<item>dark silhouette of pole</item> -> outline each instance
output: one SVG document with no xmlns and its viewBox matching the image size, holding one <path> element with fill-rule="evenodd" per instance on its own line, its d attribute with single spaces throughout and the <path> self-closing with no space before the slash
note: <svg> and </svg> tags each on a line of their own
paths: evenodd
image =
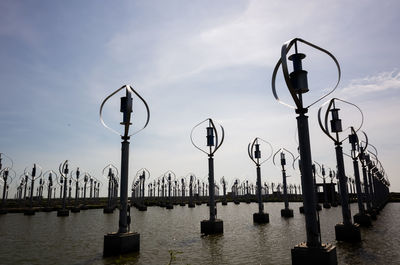
<svg viewBox="0 0 400 265">
<path fill-rule="evenodd" d="M 349 102 L 336 98 L 334 98 L 327 102 L 327 107 L 325 115 L 324 126 L 321 117 L 321 112 L 322 108 L 325 104 L 320 108 L 318 114 L 319 124 L 324 133 L 332 140 L 334 140 L 337 164 L 337 177 L 339 181 L 340 197 L 342 210 L 343 224 L 339 224 L 335 226 L 336 239 L 343 241 L 361 241 L 361 236 L 359 226 L 360 225 L 352 223 L 350 206 L 349 205 L 349 200 L 347 180 L 344 164 L 342 142 L 339 136 L 342 131 L 342 122 L 339 116 L 339 108 L 336 107 L 336 103 L 339 102 L 353 106 L 359 110 L 362 118 L 360 128 L 362 124 L 363 118 L 361 110 L 355 105 Z M 331 128 L 329 133 L 328 124 L 328 117 L 330 112 L 331 114 L 331 118 L 330 122 Z"/>
<path fill-rule="evenodd" d="M 354 221 L 361 225 L 368 226 L 372 225 L 370 216 L 365 212 L 364 202 L 361 185 L 359 169 L 358 161 L 360 156 L 364 151 L 362 146 L 360 146 L 358 136 L 354 128 L 351 126 L 351 133 L 349 136 L 349 141 L 351 145 L 351 156 L 353 163 L 354 174 L 357 194 L 357 198 L 359 213 L 354 216 Z M 367 135 L 364 133 L 365 137 Z"/>
<path fill-rule="evenodd" d="M 206 119 L 206 120 L 198 124 L 192 129 L 191 134 L 191 141 L 194 146 L 201 151 L 208 155 L 208 169 L 209 173 L 208 175 L 209 203 L 210 219 L 201 222 L 201 232 L 205 234 L 223 233 L 223 224 L 222 220 L 217 220 L 216 218 L 215 197 L 214 199 L 215 193 L 214 168 L 214 164 L 213 155 L 219 148 L 222 144 L 224 139 L 224 131 L 222 126 L 220 126 L 222 131 L 222 138 L 220 143 L 218 140 L 218 134 L 216 128 L 212 119 Z M 208 126 L 206 129 L 207 135 L 206 135 L 208 151 L 205 151 L 196 145 L 193 140 L 193 131 L 199 126 L 208 121 Z"/>
<path fill-rule="evenodd" d="M 130 135 L 129 134 L 129 128 L 131 124 L 131 116 L 133 109 L 133 100 L 132 95 L 135 94 L 143 103 L 147 112 L 147 119 L 145 125 L 141 130 L 145 128 L 149 122 L 150 114 L 148 106 L 142 97 L 129 85 L 124 85 L 108 96 L 102 103 L 100 109 L 100 120 L 105 127 L 120 135 L 122 140 L 121 145 L 121 164 L 120 187 L 120 198 L 119 221 L 118 233 L 107 234 L 104 238 L 103 256 L 119 255 L 123 253 L 127 253 L 139 250 L 140 242 L 140 235 L 137 233 L 129 233 L 128 216 L 128 187 L 129 165 L 129 154 L 130 136 L 137 133 L 138 131 Z M 124 133 L 121 135 L 106 125 L 103 120 L 102 116 L 102 112 L 105 102 L 121 90 L 125 90 L 125 96 L 121 97 L 120 106 L 120 111 L 123 115 L 123 120 L 120 124 L 124 126 Z M 129 225 L 131 220 L 129 215 Z"/>
<path fill-rule="evenodd" d="M 209 155 L 208 163 L 209 175 L 209 201 L 210 205 L 209 209 L 210 213 L 210 221 L 215 221 L 215 214 L 216 212 L 215 207 L 214 188 L 214 166 L 213 155 Z"/>
<path fill-rule="evenodd" d="M 9 175 L 9 171 L 6 167 L 1 173 L 2 173 L 3 185 L 2 207 L 4 210 L 6 202 L 6 197 L 7 183 Z"/>
<path fill-rule="evenodd" d="M 256 137 L 248 146 L 248 155 L 251 160 L 255 163 L 256 167 L 256 184 L 257 188 L 256 193 L 258 204 L 258 213 L 253 214 L 253 222 L 258 223 L 269 223 L 269 214 L 264 213 L 264 206 L 262 198 L 262 191 L 261 172 L 261 168 L 260 166 L 271 158 L 273 153 L 273 149 L 270 143 L 258 137 Z M 269 147 L 265 150 L 270 151 L 263 160 L 261 158 L 262 156 L 260 148 L 261 143 L 265 144 Z M 249 196 L 249 188 L 248 181 L 246 181 L 247 187 L 246 186 L 247 192 L 247 196 Z"/>
<path fill-rule="evenodd" d="M 297 38 L 284 43 L 281 49 L 281 57 L 274 69 L 272 79 L 272 88 L 274 96 L 279 102 L 283 103 L 279 98 L 276 92 L 275 83 L 276 77 L 278 70 L 281 65 L 284 79 L 295 105 L 290 107 L 295 108 L 296 114 L 299 144 L 300 159 L 299 164 L 301 175 L 301 181 L 303 192 L 303 200 L 307 240 L 306 244 L 297 245 L 292 251 L 292 264 L 307 264 L 311 263 L 328 264 L 333 264 L 337 263 L 336 250 L 334 246 L 321 244 L 320 234 L 316 208 L 316 200 L 312 170 L 312 162 L 307 111 L 310 107 L 331 93 L 337 87 L 340 80 L 340 67 L 335 57 L 329 52 L 313 44 L 301 39 Z M 307 71 L 302 70 L 302 61 L 306 54 L 298 53 L 297 46 L 298 42 L 307 45 L 328 55 L 332 58 L 336 65 L 338 70 L 338 80 L 332 91 L 308 106 L 304 106 L 303 101 L 303 94 L 308 92 Z M 293 62 L 293 72 L 289 74 L 286 55 L 294 44 L 296 52 L 287 58 Z"/>
<path fill-rule="evenodd" d="M 34 168 L 33 166 L 31 176 L 31 181 L 30 198 L 30 208 L 34 207 L 33 206 L 33 199 L 34 183 L 36 175 L 36 164 L 34 164 Z"/>
</svg>

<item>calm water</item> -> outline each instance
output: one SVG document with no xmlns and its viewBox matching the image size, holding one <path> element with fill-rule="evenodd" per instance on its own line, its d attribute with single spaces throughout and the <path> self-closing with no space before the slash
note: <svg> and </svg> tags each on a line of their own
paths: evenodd
<svg viewBox="0 0 400 265">
<path fill-rule="evenodd" d="M 218 217 L 224 221 L 224 234 L 219 236 L 200 236 L 200 221 L 207 218 L 208 208 L 204 205 L 192 208 L 177 206 L 172 210 L 156 207 L 148 207 L 148 212 L 140 212 L 135 209 L 131 209 L 133 229 L 141 234 L 141 253 L 115 258 L 102 259 L 103 237 L 105 233 L 117 230 L 118 220 L 118 210 L 110 215 L 103 214 L 102 210 L 89 210 L 78 213 L 70 213 L 70 217 L 62 218 L 56 216 L 56 212 L 46 213 L 37 213 L 33 216 L 25 216 L 21 214 L 8 214 L 0 217 L 0 264 L 168 264 L 170 260 L 170 251 L 174 252 L 175 259 L 172 264 L 291 264 L 290 249 L 296 244 L 305 240 L 304 217 L 298 211 L 299 203 L 290 203 L 296 215 L 291 219 L 280 218 L 280 213 L 283 203 L 265 203 L 266 210 L 270 215 L 270 223 L 265 225 L 253 225 L 252 214 L 257 211 L 257 203 L 236 205 L 231 203 L 226 206 L 218 205 Z M 358 244 L 336 243 L 339 264 L 400 264 L 400 204 L 392 203 L 387 205 L 371 228 L 362 229 L 362 242 Z M 323 209 L 320 213 L 323 242 L 334 242 L 334 225 L 341 221 L 341 208 Z M 352 214 L 356 213 L 356 204 L 352 204 Z"/>
</svg>

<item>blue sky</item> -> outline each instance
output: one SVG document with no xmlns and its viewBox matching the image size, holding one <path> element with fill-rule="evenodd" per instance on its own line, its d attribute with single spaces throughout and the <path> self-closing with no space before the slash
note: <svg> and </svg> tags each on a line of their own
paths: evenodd
<svg viewBox="0 0 400 265">
<path fill-rule="evenodd" d="M 148 167 L 154 179 L 170 169 L 181 177 L 193 171 L 200 179 L 207 177 L 207 161 L 205 156 L 191 145 L 189 135 L 193 126 L 208 117 L 212 117 L 224 126 L 227 140 L 215 156 L 215 171 L 217 179 L 223 176 L 231 183 L 234 178 L 255 180 L 255 167 L 247 156 L 247 145 L 256 135 L 272 143 L 275 149 L 282 147 L 296 151 L 296 122 L 294 111 L 276 102 L 271 93 L 271 77 L 273 68 L 279 58 L 281 45 L 290 38 L 300 37 L 327 49 L 336 56 L 342 68 L 342 80 L 334 96 L 346 99 L 356 104 L 363 110 L 365 117 L 364 130 L 368 133 L 370 140 L 378 149 L 380 158 L 390 179 L 393 191 L 400 191 L 400 182 L 397 178 L 400 128 L 398 115 L 400 79 L 398 50 L 400 18 L 398 12 L 400 5 L 398 1 L 129 1 L 0 1 L 0 78 L 1 82 L 0 111 L 0 151 L 13 158 L 18 177 L 31 163 L 38 163 L 45 169 L 57 169 L 59 164 L 66 159 L 105 182 L 100 172 L 109 162 L 119 166 L 120 156 L 120 138 L 102 127 L 98 115 L 101 101 L 114 90 L 125 84 L 131 84 L 147 101 L 152 112 L 149 127 L 131 140 L 130 183 L 139 168 Z M 315 99 L 333 85 L 336 77 L 335 66 L 326 56 L 301 46 L 300 50 L 308 54 L 303 66 L 309 73 L 310 93 L 306 95 L 307 100 Z M 309 112 L 313 159 L 330 167 L 335 167 L 334 145 L 320 130 L 317 123 L 318 104 Z M 280 182 L 280 172 L 268 161 L 262 168 L 263 182 Z M 116 129 L 121 116 L 115 103 L 106 108 L 106 121 Z M 134 125 L 143 122 L 143 109 L 138 104 L 135 108 Z M 299 183 L 299 175 L 292 171 L 290 182 Z M 347 160 L 346 174 L 352 175 L 352 168 Z M 342 119 L 357 120 L 358 116 L 350 114 Z M 285 90 L 279 77 L 280 90 L 285 99 Z M 349 150 L 347 142 L 343 150 Z"/>
</svg>

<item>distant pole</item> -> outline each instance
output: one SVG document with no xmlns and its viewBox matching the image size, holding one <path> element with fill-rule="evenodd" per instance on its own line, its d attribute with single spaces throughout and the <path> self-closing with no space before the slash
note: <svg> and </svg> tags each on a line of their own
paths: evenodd
<svg viewBox="0 0 400 265">
<path fill-rule="evenodd" d="M 69 173 L 69 161 L 67 160 L 60 164 L 59 168 L 60 178 L 59 182 L 64 186 L 62 186 L 63 190 L 62 207 L 62 209 L 57 210 L 57 216 L 61 217 L 68 216 L 69 216 L 69 211 L 66 207 L 67 190 L 68 182 L 67 178 Z"/>
<path fill-rule="evenodd" d="M 289 208 L 289 203 L 287 191 L 287 177 L 286 170 L 287 158 L 285 154 L 288 154 L 290 159 L 292 163 L 291 164 L 293 165 L 295 158 L 292 152 L 291 152 L 285 148 L 280 148 L 273 156 L 273 164 L 278 167 L 278 164 L 275 159 L 276 159 L 278 154 L 279 154 L 280 159 L 280 163 L 279 163 L 281 170 L 282 174 L 283 186 L 284 209 L 281 209 L 281 216 L 284 217 L 289 218 L 294 216 L 293 210 Z"/>
<path fill-rule="evenodd" d="M 361 183 L 359 169 L 358 161 L 363 152 L 363 146 L 361 146 L 359 141 L 358 136 L 354 128 L 355 127 L 351 127 L 351 133 L 349 136 L 349 141 L 351 145 L 351 157 L 353 161 L 353 165 L 355 180 L 357 195 L 357 199 L 359 212 L 353 217 L 355 223 L 358 223 L 363 226 L 368 226 L 372 225 L 371 216 L 366 213 L 365 210 L 363 196 L 361 187 Z M 368 142 L 365 132 L 364 134 Z"/>
<path fill-rule="evenodd" d="M 48 170 L 43 174 L 46 179 L 46 175 L 47 177 L 47 205 L 44 210 L 48 212 L 52 210 L 50 207 L 51 207 L 52 191 L 54 184 L 54 179 L 57 178 L 57 174 L 52 170 Z M 54 198 L 55 200 L 55 195 Z"/>
<path fill-rule="evenodd" d="M 210 219 L 201 222 L 201 233 L 206 234 L 214 234 L 223 233 L 223 224 L 222 220 L 217 220 L 215 216 L 216 215 L 215 200 L 214 195 L 215 197 L 214 166 L 214 160 L 213 158 L 214 154 L 219 148 L 222 144 L 224 139 L 224 130 L 222 126 L 220 126 L 222 135 L 221 142 L 218 141 L 218 133 L 216 128 L 212 119 L 209 118 L 196 125 L 191 132 L 191 141 L 194 146 L 201 151 L 208 155 L 208 169 L 209 173 L 208 175 L 209 201 L 209 205 Z M 206 129 L 207 134 L 206 137 L 207 141 L 207 145 L 206 151 L 196 145 L 193 140 L 193 132 L 196 128 L 205 123 L 209 124 Z"/>
<path fill-rule="evenodd" d="M 10 167 L 6 166 L 7 167 L 2 167 L 1 162 L 1 155 L 5 155 L 4 154 L 0 153 L 0 168 L 1 168 L 0 172 L 0 176 L 3 182 L 3 188 L 2 201 L 0 207 L 0 214 L 5 214 L 8 212 L 6 208 L 8 194 L 9 186 L 15 177 L 16 175 L 15 171 L 11 168 L 14 165 L 11 163 Z"/>
<path fill-rule="evenodd" d="M 248 155 L 251 160 L 255 163 L 256 167 L 256 174 L 257 178 L 256 180 L 257 190 L 256 192 L 258 204 L 258 213 L 253 213 L 253 222 L 258 223 L 269 223 L 269 214 L 264 212 L 264 206 L 262 198 L 262 189 L 261 174 L 261 170 L 260 166 L 267 161 L 272 157 L 273 151 L 272 145 L 268 142 L 258 137 L 256 137 L 252 142 L 248 144 Z M 263 160 L 260 148 L 262 142 L 267 146 L 267 153 Z M 247 187 L 248 189 L 248 182 Z"/>
</svg>

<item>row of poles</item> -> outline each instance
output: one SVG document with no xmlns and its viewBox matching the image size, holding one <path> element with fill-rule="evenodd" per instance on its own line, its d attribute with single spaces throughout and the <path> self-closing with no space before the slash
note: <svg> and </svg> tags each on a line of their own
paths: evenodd
<svg viewBox="0 0 400 265">
<path fill-rule="evenodd" d="M 35 215 L 35 210 L 34 205 L 41 206 L 45 205 L 42 211 L 51 211 L 60 207 L 52 204 L 60 203 L 62 208 L 57 211 L 58 216 L 68 216 L 69 211 L 66 206 L 70 204 L 72 199 L 74 200 L 72 209 L 70 206 L 72 212 L 78 212 L 82 209 L 87 209 L 87 203 L 99 203 L 100 190 L 102 183 L 96 178 L 91 176 L 88 172 L 83 172 L 78 166 L 75 170 L 70 170 L 71 166 L 68 160 L 60 164 L 59 174 L 52 170 L 43 172 L 42 168 L 37 164 L 33 164 L 31 168 L 25 168 L 24 172 L 20 177 L 17 183 L 16 193 L 14 198 L 19 206 L 23 205 L 29 207 L 24 210 L 24 215 Z M 0 210 L 2 214 L 7 213 L 7 209 L 6 205 L 9 187 L 16 175 L 12 167 L 13 163 L 11 158 L 0 152 L 0 161 L 4 161 L 6 157 L 8 164 L 5 168 L 1 162 L 1 169 L 0 174 L 2 182 L 6 184 L 3 187 L 2 201 Z M 112 188 L 113 192 L 108 194 L 108 205 L 118 197 L 117 190 L 118 181 L 112 182 L 117 186 Z M 36 197 L 34 193 L 36 187 Z"/>
<path fill-rule="evenodd" d="M 256 166 L 256 194 L 258 201 L 258 212 L 252 216 L 255 223 L 269 222 L 269 216 L 264 211 L 262 196 L 261 165 L 271 158 L 274 164 L 281 168 L 284 203 L 281 215 L 285 217 L 293 217 L 293 211 L 289 207 L 287 196 L 287 170 L 296 164 L 300 173 L 306 233 L 306 241 L 297 245 L 291 250 L 292 264 L 337 264 L 336 247 L 332 244 L 322 244 L 321 233 L 317 204 L 317 191 L 316 178 L 319 166 L 323 180 L 323 186 L 327 186 L 325 179 L 325 168 L 314 161 L 311 154 L 311 142 L 309 132 L 308 109 L 328 96 L 336 89 L 340 81 L 341 72 L 338 60 L 328 51 L 303 39 L 295 38 L 283 44 L 280 57 L 274 69 L 271 83 L 274 96 L 281 103 L 294 109 L 297 116 L 298 150 L 299 154 L 296 158 L 291 152 L 281 147 L 277 152 L 273 153 L 271 145 L 257 136 L 248 146 L 248 155 Z M 361 241 L 359 224 L 370 224 L 370 218 L 378 213 L 387 202 L 390 184 L 377 152 L 372 152 L 366 133 L 361 131 L 363 116 L 361 110 L 354 104 L 338 98 L 332 98 L 321 106 L 318 112 L 319 127 L 334 142 L 336 158 L 336 169 L 332 171 L 338 181 L 338 190 L 343 222 L 335 226 L 336 241 Z M 104 256 L 116 255 L 140 250 L 140 234 L 130 231 L 131 219 L 128 208 L 129 142 L 131 137 L 146 127 L 150 118 L 149 108 L 145 100 L 129 85 L 124 85 L 108 96 L 102 103 L 100 109 L 100 116 L 102 125 L 121 136 L 121 161 L 119 185 L 120 191 L 119 223 L 118 232 L 104 235 Z M 190 138 L 193 145 L 208 157 L 208 179 L 209 219 L 201 221 L 201 234 L 216 234 L 223 233 L 223 221 L 218 219 L 215 200 L 216 188 L 214 173 L 214 155 L 224 142 L 225 135 L 224 128 L 209 118 L 196 125 L 191 131 Z M 304 94 L 309 93 L 307 71 L 303 70 L 302 63 L 306 56 L 298 51 L 299 44 L 308 46 L 328 55 L 337 66 L 338 78 L 334 88 L 327 94 L 310 104 L 305 103 Z M 120 107 L 123 117 L 121 124 L 124 128 L 123 133 L 119 133 L 105 124 L 102 115 L 104 104 L 119 91 L 125 91 L 125 96 L 121 97 Z M 351 144 L 350 156 L 353 163 L 354 179 L 359 213 L 355 216 L 353 222 L 349 205 L 348 178 L 345 171 L 343 145 L 346 140 Z M 133 96 L 137 97 L 146 106 L 147 118 L 144 125 L 140 130 L 130 133 L 131 117 L 133 110 Z M 339 117 L 339 107 L 344 104 L 353 107 L 362 114 L 361 124 L 343 128 L 342 121 Z M 284 81 L 295 104 L 293 105 L 281 101 L 276 90 L 276 79 L 279 69 L 282 69 Z M 133 189 L 134 197 L 137 193 L 143 197 L 146 174 L 142 173 L 135 182 Z M 193 134 L 200 127 L 206 127 L 206 146 L 195 143 Z M 109 176 L 109 198 L 115 198 L 119 183 Z M 167 185 L 162 184 L 162 189 L 167 188 L 170 197 L 173 180 L 171 171 L 167 176 Z M 60 166 L 60 174 L 67 180 L 67 163 Z M 271 147 L 263 159 L 261 155 L 261 144 Z M 293 69 L 289 74 L 288 60 L 292 61 Z M 239 183 L 235 183 L 235 191 L 239 193 Z M 115 201 L 110 200 L 108 206 L 115 205 Z M 293 161 L 290 165 L 287 161 L 289 156 Z M 359 170 L 361 163 L 362 181 Z M 294 53 L 288 56 L 293 47 Z M 333 185 L 333 177 L 331 177 L 331 188 Z M 351 129 L 345 136 L 346 129 Z M 362 133 L 364 140 L 359 140 Z M 64 200 L 66 189 L 64 184 Z"/>
<path fill-rule="evenodd" d="M 309 132 L 308 113 L 309 108 L 328 96 L 336 89 L 340 81 L 341 72 L 339 64 L 335 57 L 328 51 L 318 46 L 304 40 L 296 38 L 284 43 L 281 50 L 281 56 L 273 71 L 272 80 L 272 90 L 275 97 L 279 102 L 294 109 L 296 115 L 299 144 L 298 166 L 301 178 L 306 234 L 307 241 L 297 245 L 291 250 L 292 258 L 292 264 L 337 264 L 336 247 L 332 244 L 322 244 L 319 218 L 317 206 L 316 167 L 311 154 L 311 144 Z M 359 225 L 352 222 L 349 204 L 348 187 L 348 179 L 345 173 L 342 144 L 347 138 L 350 142 L 359 210 L 364 216 L 383 207 L 387 200 L 390 184 L 380 162 L 377 158 L 373 161 L 367 149 L 368 141 L 358 141 L 358 134 L 362 125 L 356 126 L 351 126 L 351 134 L 343 137 L 342 121 L 339 117 L 338 103 L 344 103 L 356 107 L 362 113 L 358 107 L 351 103 L 337 98 L 333 98 L 321 106 L 318 113 L 319 124 L 323 132 L 334 142 L 336 157 L 336 177 L 338 181 L 339 197 L 342 209 L 343 222 L 335 226 L 336 239 L 346 241 L 357 241 L 361 240 Z M 124 133 L 120 135 L 122 140 L 121 161 L 121 198 L 120 217 L 118 233 L 105 235 L 104 248 L 104 255 L 117 255 L 125 252 L 138 251 L 140 246 L 140 235 L 136 233 L 129 233 L 127 226 L 127 208 L 129 140 L 133 134 L 129 134 L 130 119 L 133 105 L 132 95 L 136 95 L 144 104 L 148 113 L 146 122 L 143 128 L 148 124 L 150 116 L 147 104 L 144 100 L 131 86 L 125 85 L 118 89 L 104 100 L 100 108 L 100 114 L 103 125 L 109 128 L 102 119 L 102 109 L 107 100 L 121 90 L 125 90 L 126 96 L 121 98 L 121 110 L 123 117 Z M 216 218 L 214 167 L 214 154 L 221 146 L 224 141 L 224 129 L 221 125 L 217 126 L 212 119 L 208 118 L 195 126 L 191 132 L 191 142 L 199 150 L 208 156 L 209 219 L 201 221 L 201 233 L 206 234 L 223 233 L 223 221 Z M 338 72 L 338 79 L 336 84 L 330 92 L 309 105 L 305 105 L 303 95 L 309 92 L 307 76 L 307 72 L 302 67 L 302 61 L 306 56 L 298 51 L 298 43 L 308 46 L 328 55 L 336 64 Z M 261 157 L 260 142 L 268 143 L 257 136 L 248 147 L 249 156 L 256 166 L 257 184 L 257 194 L 259 205 L 259 211 L 253 215 L 254 221 L 268 222 L 269 217 L 264 211 L 261 196 L 261 165 L 272 156 L 272 151 L 263 161 Z M 277 73 L 281 67 L 286 86 L 295 104 L 291 105 L 283 102 L 279 99 L 275 84 Z M 279 155 L 283 181 L 284 197 L 287 198 L 286 163 L 287 154 L 294 155 L 282 147 L 274 156 Z M 206 125 L 206 144 L 205 148 L 194 142 L 193 132 L 199 127 Z M 129 247 L 125 247 L 120 244 L 118 248 L 112 247 L 112 242 L 119 242 L 128 237 L 131 243 Z M 282 216 L 292 216 L 293 212 L 288 205 L 288 201 L 285 199 L 285 207 L 281 212 Z M 362 192 L 358 164 L 360 160 L 363 170 L 363 182 L 364 188 Z M 289 73 L 287 59 L 293 62 L 293 71 Z M 372 208 L 367 214 L 363 207 L 364 203 Z M 293 46 L 295 52 L 287 57 Z M 322 109 L 326 108 L 324 115 Z"/>
<path fill-rule="evenodd" d="M 51 202 L 52 199 L 66 199 L 68 205 L 73 198 L 74 200 L 74 206 L 70 211 L 77 212 L 81 209 L 87 209 L 86 204 L 87 196 L 90 202 L 95 198 L 99 198 L 100 182 L 87 172 L 83 172 L 78 168 L 69 172 L 68 160 L 64 165 L 64 175 L 58 174 L 51 169 L 42 174 L 42 168 L 35 163 L 30 171 L 26 168 L 18 183 L 15 196 L 20 205 L 25 202 L 28 202 L 29 209 L 24 213 L 29 214 L 34 214 L 33 205 L 35 199 L 39 207 L 44 198 L 47 198 L 47 203 L 43 211 L 49 211 L 53 209 Z M 186 178 L 182 177 L 179 181 L 173 171 L 168 171 L 157 179 L 147 185 L 147 197 L 175 198 L 180 197 L 184 198 L 189 196 L 189 206 L 194 205 L 193 201 L 193 197 L 208 197 L 208 183 L 203 180 L 197 179 L 194 173 L 188 174 Z M 107 203 L 104 209 L 104 213 L 111 213 L 117 207 L 118 201 L 118 170 L 115 166 L 110 164 L 103 169 L 103 176 L 108 177 L 107 199 Z M 132 191 L 131 202 L 136 206 L 146 208 L 143 202 L 139 203 L 145 196 L 145 180 L 150 177 L 150 172 L 146 169 L 140 169 L 132 183 Z M 255 195 L 256 191 L 256 186 L 247 180 L 238 185 L 240 181 L 236 179 L 232 188 L 234 198 L 245 195 Z M 7 183 L 7 185 L 3 185 L 1 210 L 6 211 L 6 202 L 8 195 L 9 186 L 13 178 L 10 174 L 12 167 L 6 166 L 1 175 L 2 183 Z M 272 193 L 281 193 L 282 183 L 264 183 L 262 189 L 264 194 L 269 194 L 270 188 Z M 223 192 L 223 202 L 226 202 L 226 188 L 227 182 L 224 177 L 220 180 Z M 301 186 L 289 185 L 289 195 L 293 190 L 296 195 Z M 12 166 L 12 159 L 1 152 L 0 160 L 7 159 Z M 220 186 L 215 182 L 215 194 L 219 197 Z M 36 192 L 36 196 L 30 191 L 34 191 L 35 183 L 37 183 Z M 173 207 L 170 198 L 167 207 Z M 47 196 L 44 194 L 47 188 Z M 64 176 L 68 176 L 66 180 Z"/>
<path fill-rule="evenodd" d="M 316 208 L 317 202 L 315 194 L 315 178 L 313 172 L 313 162 L 311 154 L 311 145 L 307 112 L 314 105 L 332 93 L 337 87 L 340 81 L 341 72 L 339 64 L 335 57 L 328 51 L 318 46 L 304 40 L 297 38 L 284 43 L 281 49 L 281 56 L 273 71 L 272 82 L 272 88 L 275 98 L 284 105 L 292 107 L 297 115 L 297 123 L 300 159 L 299 163 L 303 192 L 303 199 L 306 228 L 307 241 L 296 246 L 291 250 L 292 258 L 292 264 L 337 264 L 336 247 L 331 244 L 322 244 L 319 217 Z M 359 207 L 361 211 L 364 202 L 371 201 L 376 193 L 375 203 L 378 208 L 382 208 L 386 203 L 389 192 L 389 182 L 383 168 L 378 168 L 371 162 L 371 172 L 374 168 L 375 176 L 370 179 L 364 179 L 364 195 L 365 201 L 362 195 L 358 165 L 358 160 L 361 159 L 361 164 L 366 163 L 365 159 L 368 143 L 367 139 L 364 146 L 358 138 L 357 134 L 360 130 L 363 123 L 362 111 L 354 104 L 337 98 L 333 98 L 320 106 L 318 113 L 319 126 L 326 135 L 334 142 L 337 168 L 336 173 L 339 184 L 339 190 L 343 221 L 335 226 L 336 241 L 361 241 L 361 236 L 358 222 L 353 224 L 349 205 L 348 186 L 348 179 L 345 172 L 342 143 L 348 139 L 351 145 L 351 156 L 353 160 L 354 172 Z M 304 102 L 303 94 L 309 92 L 307 77 L 307 71 L 302 69 L 302 61 L 306 56 L 298 51 L 298 43 L 308 46 L 326 54 L 333 60 L 337 67 L 338 73 L 337 83 L 330 92 L 307 106 Z M 339 117 L 339 104 L 347 104 L 361 112 L 361 121 L 359 125 L 353 125 L 348 128 L 342 129 L 342 121 Z M 282 102 L 279 98 L 276 90 L 275 81 L 279 69 L 281 67 L 285 83 L 294 102 L 295 106 Z M 293 62 L 293 72 L 289 73 L 287 59 Z M 343 134 L 346 129 L 352 129 L 348 135 Z M 293 46 L 294 53 L 287 57 Z M 376 157 L 376 163 L 381 163 Z M 363 216 L 369 216 L 364 212 Z"/>
<path fill-rule="evenodd" d="M 131 194 L 131 204 L 139 209 L 143 211 L 147 210 L 146 204 L 144 201 L 146 197 L 149 200 L 154 199 L 158 199 L 158 205 L 170 209 L 174 208 L 172 202 L 178 204 L 179 199 L 181 199 L 181 206 L 185 205 L 184 200 L 185 202 L 187 197 L 189 200 L 188 207 L 194 207 L 194 197 L 200 198 L 209 196 L 208 187 L 208 183 L 197 179 L 195 175 L 191 173 L 185 178 L 183 177 L 178 180 L 173 172 L 169 171 L 161 176 L 156 180 L 151 181 L 147 186 L 147 195 L 145 195 L 146 185 L 144 180 L 150 176 L 149 170 L 145 169 L 138 170 L 138 175 L 132 183 Z M 237 203 L 239 197 L 247 196 L 247 201 L 250 202 L 250 195 L 256 195 L 257 186 L 247 180 L 239 184 L 240 182 L 237 178 L 231 188 L 231 196 Z M 268 195 L 271 188 L 271 194 L 276 192 L 279 196 L 283 191 L 283 184 L 279 183 L 265 183 L 262 187 L 262 194 Z M 220 181 L 222 188 L 222 203 L 226 206 L 227 198 L 227 182 L 223 176 Z M 295 185 L 291 184 L 287 186 L 287 193 L 295 195 L 300 194 L 300 185 Z M 220 197 L 220 186 L 215 182 L 215 195 Z M 196 204 L 201 204 L 201 200 L 197 200 Z"/>
</svg>

